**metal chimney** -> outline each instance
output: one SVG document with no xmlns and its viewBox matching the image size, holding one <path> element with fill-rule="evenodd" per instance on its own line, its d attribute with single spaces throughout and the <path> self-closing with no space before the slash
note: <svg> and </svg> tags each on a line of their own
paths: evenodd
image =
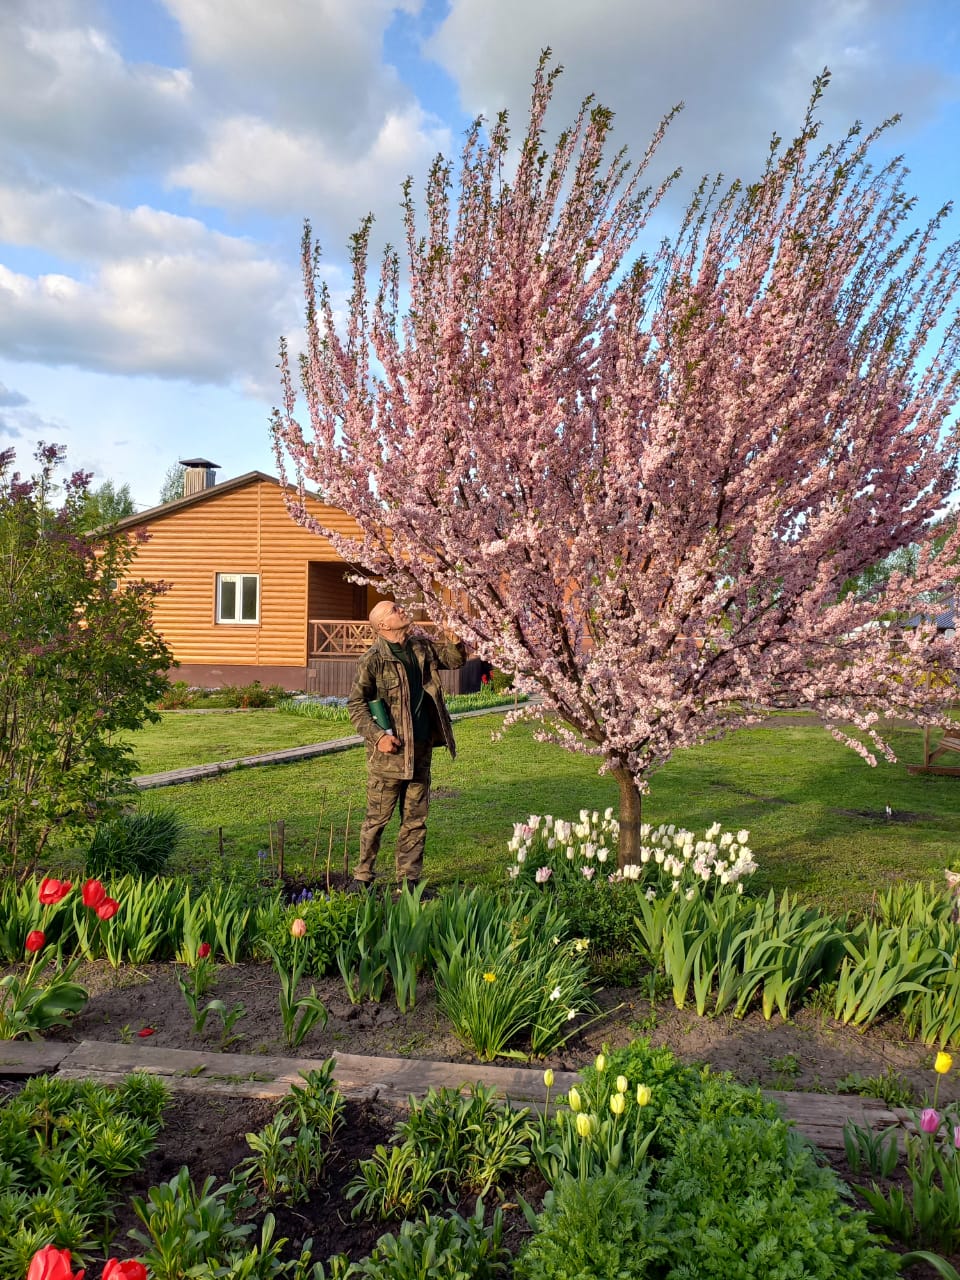
<svg viewBox="0 0 960 1280">
<path fill-rule="evenodd" d="M 215 470 L 220 469 L 219 465 L 202 458 L 184 460 L 180 458 L 179 463 L 185 468 L 184 483 L 184 497 L 207 490 L 215 485 Z"/>
</svg>

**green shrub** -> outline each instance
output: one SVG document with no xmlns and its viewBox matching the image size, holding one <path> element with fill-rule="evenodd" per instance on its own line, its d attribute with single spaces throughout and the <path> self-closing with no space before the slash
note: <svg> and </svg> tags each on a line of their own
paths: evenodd
<svg viewBox="0 0 960 1280">
<path fill-rule="evenodd" d="M 483 1201 L 479 1200 L 473 1217 L 465 1219 L 454 1212 L 447 1217 L 432 1218 L 426 1213 L 421 1221 L 404 1222 L 398 1235 L 382 1235 L 369 1258 L 347 1269 L 333 1273 L 359 1280 L 442 1280 L 498 1280 L 509 1275 L 510 1254 L 503 1244 L 502 1210 L 496 1209 L 491 1227 L 485 1227 L 483 1221 Z"/>
<path fill-rule="evenodd" d="M 99 877 L 118 877 L 126 874 L 145 877 L 159 876 L 163 872 L 181 840 L 184 828 L 180 817 L 173 810 L 138 814 L 123 814 L 112 821 L 98 825 L 86 854 L 85 865 L 87 875 Z"/>
<path fill-rule="evenodd" d="M 218 700 L 222 706 L 248 709 L 274 707 L 280 701 L 288 697 L 288 692 L 278 685 L 262 686 L 257 679 L 250 684 L 243 686 L 223 686 L 220 691 Z"/>
<path fill-rule="evenodd" d="M 650 1267 L 666 1253 L 662 1230 L 662 1213 L 651 1211 L 647 1179 L 614 1174 L 606 1174 L 584 1180 L 566 1179 L 547 1200 L 547 1206 L 537 1222 L 537 1232 L 517 1258 L 514 1271 L 515 1280 L 595 1280 L 599 1276 L 627 1280 L 642 1280 L 660 1273 Z"/>
<path fill-rule="evenodd" d="M 784 1122 L 760 1117 L 740 1116 L 681 1127 L 675 1136 L 673 1156 L 662 1166 L 657 1186 L 658 1201 L 664 1206 L 670 1246 L 664 1273 L 679 1280 L 818 1280 L 879 1280 L 899 1274 L 895 1255 L 882 1248 L 869 1231 L 866 1215 L 843 1204 L 839 1181 L 831 1170 L 819 1167 L 810 1146 Z"/>
<path fill-rule="evenodd" d="M 156 704 L 158 710 L 170 710 L 191 708 L 196 705 L 199 696 L 196 690 L 190 687 L 186 681 L 181 680 L 170 682 L 168 687 L 161 695 Z"/>
<path fill-rule="evenodd" d="M 288 906 L 277 900 L 263 911 L 259 924 L 259 936 L 255 945 L 258 958 L 269 958 L 268 946 L 273 949 L 282 964 L 289 967 L 295 963 L 294 942 L 290 932 L 291 922 L 298 917 L 304 919 L 307 925 L 307 934 L 298 941 L 297 958 L 304 961 L 304 973 L 315 979 L 337 972 L 337 952 L 341 945 L 354 934 L 358 908 L 363 904 L 358 895 L 334 891 L 329 898 L 322 895 Z"/>
</svg>

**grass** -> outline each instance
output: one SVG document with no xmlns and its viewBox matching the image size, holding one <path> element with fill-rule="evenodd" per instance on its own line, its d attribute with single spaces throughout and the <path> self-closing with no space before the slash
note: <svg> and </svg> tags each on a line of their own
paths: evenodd
<svg viewBox="0 0 960 1280">
<path fill-rule="evenodd" d="M 282 713 L 274 709 L 225 711 L 180 711 L 161 713 L 161 721 L 126 736 L 137 758 L 139 774 L 150 774 L 196 765 L 243 757 L 347 736 L 354 732 L 349 724 L 311 720 Z"/>
<path fill-rule="evenodd" d="M 832 909 L 862 907 L 893 880 L 942 879 L 942 867 L 956 855 L 956 818 L 960 793 L 960 778 L 908 775 L 902 764 L 870 767 L 815 725 L 782 724 L 775 727 L 744 730 L 698 748 L 681 751 L 651 780 L 651 792 L 644 802 L 645 821 L 678 823 L 697 831 L 718 819 L 725 829 L 748 828 L 760 868 L 753 887 L 793 890 Z M 498 743 L 491 742 L 492 719 L 484 717 L 457 723 L 458 759 L 436 752 L 426 865 L 430 879 L 502 882 L 512 824 L 533 811 L 574 818 L 581 807 L 602 809 L 618 803 L 614 782 L 596 774 L 596 762 L 535 741 L 529 726 L 516 726 Z M 225 857 L 248 865 L 269 842 L 269 823 L 284 819 L 288 868 L 301 864 L 323 870 L 333 829 L 332 864 L 342 869 L 347 810 L 351 807 L 350 858 L 355 858 L 364 791 L 364 762 L 358 750 L 296 764 L 241 770 L 213 780 L 144 793 L 143 808 L 174 808 L 192 830 L 191 862 L 205 864 L 217 851 L 217 829 L 223 827 Z M 919 731 L 894 731 L 891 739 L 902 761 L 922 758 Z M 388 832 L 379 867 L 388 874 L 392 866 L 392 830 Z M 175 767 L 162 759 L 161 734 L 156 740 L 155 768 Z M 189 716 L 193 728 L 194 762 L 203 727 Z M 294 717 L 277 717 L 288 734 L 302 723 Z M 305 740 L 317 740 L 319 722 L 302 722 L 310 732 Z M 248 736 L 235 756 L 253 752 L 253 739 Z M 254 727 L 273 712 L 252 712 Z"/>
</svg>

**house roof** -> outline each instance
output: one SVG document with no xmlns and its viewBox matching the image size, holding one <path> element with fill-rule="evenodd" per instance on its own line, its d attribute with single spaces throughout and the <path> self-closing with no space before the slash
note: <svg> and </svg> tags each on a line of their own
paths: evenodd
<svg viewBox="0 0 960 1280">
<path fill-rule="evenodd" d="M 117 521 L 113 528 L 119 530 L 130 529 L 161 516 L 167 516 L 183 509 L 211 499 L 226 492 L 237 490 L 257 482 L 265 482 L 281 488 L 281 482 L 274 476 L 255 470 L 183 497 L 134 514 Z"/>
<path fill-rule="evenodd" d="M 943 631 L 956 628 L 956 605 L 952 604 L 935 613 L 931 612 L 927 614 L 917 614 L 912 616 L 905 625 L 909 627 L 915 627 L 923 623 L 934 623 L 938 631 Z"/>
</svg>

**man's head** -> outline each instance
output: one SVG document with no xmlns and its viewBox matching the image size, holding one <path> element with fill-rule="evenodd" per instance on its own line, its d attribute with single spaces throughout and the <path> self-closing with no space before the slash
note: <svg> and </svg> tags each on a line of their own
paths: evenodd
<svg viewBox="0 0 960 1280">
<path fill-rule="evenodd" d="M 402 643 L 411 624 L 409 619 L 403 609 L 392 601 L 380 601 L 370 612 L 369 619 L 377 635 L 393 643 Z"/>
</svg>

